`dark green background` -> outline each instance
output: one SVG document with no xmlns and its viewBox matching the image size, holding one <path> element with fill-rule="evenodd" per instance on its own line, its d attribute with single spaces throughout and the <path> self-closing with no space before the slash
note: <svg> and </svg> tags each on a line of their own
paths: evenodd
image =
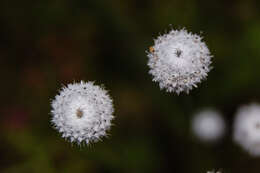
<svg viewBox="0 0 260 173">
<path fill-rule="evenodd" d="M 0 0 L 0 75 L 1 79 L 0 120 L 0 173 L 101 173 L 155 173 L 159 172 L 188 173 L 204 173 L 208 170 L 221 169 L 228 173 L 260 173 L 260 159 L 251 157 L 239 147 L 232 142 L 232 124 L 235 112 L 240 105 L 260 101 L 259 83 L 260 69 L 260 2 L 256 0 L 182 0 L 178 1 L 154 0 L 112 0 L 108 1 L 96 0 Z M 159 90 L 158 84 L 152 82 L 151 77 L 148 73 L 146 50 L 153 44 L 153 39 L 170 28 L 170 23 L 175 30 L 184 27 L 188 30 L 197 33 L 203 31 L 202 35 L 209 48 L 214 56 L 213 63 L 214 69 L 210 72 L 207 80 L 202 83 L 188 95 L 183 94 L 179 96 Z M 114 100 L 115 108 L 115 120 L 109 137 L 100 142 L 87 147 L 78 147 L 67 142 L 51 127 L 50 103 L 62 85 L 80 80 L 95 81 L 97 85 L 104 84 Z M 205 144 L 200 142 L 191 134 L 190 123 L 193 113 L 205 107 L 212 107 L 220 110 L 227 121 L 228 131 L 224 139 L 216 144 Z"/>
</svg>

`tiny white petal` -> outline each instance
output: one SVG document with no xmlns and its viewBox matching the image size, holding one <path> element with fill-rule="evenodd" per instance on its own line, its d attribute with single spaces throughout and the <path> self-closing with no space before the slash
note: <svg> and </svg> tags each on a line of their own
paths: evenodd
<svg viewBox="0 0 260 173">
<path fill-rule="evenodd" d="M 240 107 L 237 112 L 234 123 L 234 132 L 233 137 L 235 142 L 237 143 L 247 151 L 253 156 L 260 156 L 260 104 L 254 103 L 252 103 L 252 104 Z"/>
<path fill-rule="evenodd" d="M 206 109 L 206 110 L 201 111 L 196 114 L 195 115 L 192 120 L 192 128 L 193 132 L 197 137 L 203 141 L 208 142 L 212 142 L 220 139 L 223 135 L 225 131 L 225 122 L 220 113 L 214 110 L 210 109 Z"/>
<path fill-rule="evenodd" d="M 210 52 L 206 45 L 202 40 L 202 38 L 198 35 L 187 32 L 184 28 L 181 30 L 172 30 L 168 33 L 161 36 L 154 40 L 154 46 L 150 47 L 150 51 L 148 53 L 148 59 L 149 57 L 148 65 L 150 69 L 149 73 L 153 76 L 153 81 L 159 82 L 160 89 L 165 89 L 169 92 L 174 92 L 178 94 L 182 92 L 188 93 L 193 87 L 197 87 L 197 84 L 207 77 L 207 73 L 210 71 L 211 57 Z"/>
<path fill-rule="evenodd" d="M 52 117 L 51 121 L 56 129 L 62 134 L 62 137 L 67 138 L 72 142 L 76 142 L 79 144 L 84 141 L 87 145 L 91 142 L 96 142 L 102 138 L 100 137 L 106 136 L 106 131 L 110 129 L 112 119 L 114 118 L 113 113 L 114 111 L 112 101 L 106 90 L 98 86 L 93 84 L 93 82 L 84 82 L 82 81 L 79 83 L 68 84 L 67 87 L 63 87 L 59 94 L 55 98 L 52 102 L 52 112 L 51 110 Z"/>
</svg>

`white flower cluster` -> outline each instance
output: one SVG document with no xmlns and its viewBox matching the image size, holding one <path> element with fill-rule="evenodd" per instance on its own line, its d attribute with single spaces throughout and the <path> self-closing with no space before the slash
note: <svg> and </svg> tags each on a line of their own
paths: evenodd
<svg viewBox="0 0 260 173">
<path fill-rule="evenodd" d="M 255 103 L 246 106 L 242 106 L 238 111 L 235 119 L 234 126 L 234 141 L 236 142 L 246 150 L 253 156 L 260 156 L 260 105 Z"/>
<path fill-rule="evenodd" d="M 79 144 L 82 142 L 88 144 L 91 142 L 95 142 L 101 139 L 101 137 L 106 136 L 106 131 L 110 129 L 111 123 L 112 118 L 113 120 L 113 115 L 112 115 L 114 111 L 112 101 L 107 92 L 107 91 L 98 86 L 95 85 L 91 82 L 86 82 L 81 81 L 80 83 L 69 84 L 68 86 L 63 88 L 60 92 L 55 98 L 52 103 L 52 122 L 57 130 L 62 133 L 62 137 L 67 138 L 72 142 L 76 142 Z"/>
<path fill-rule="evenodd" d="M 148 60 L 148 65 L 150 69 L 149 73 L 153 76 L 153 81 L 158 82 L 161 89 L 165 88 L 169 92 L 174 92 L 178 94 L 182 92 L 190 93 L 188 92 L 205 78 L 210 70 L 211 58 L 210 52 L 206 45 L 202 40 L 202 38 L 198 35 L 187 32 L 184 28 L 181 30 L 172 30 L 168 33 L 161 36 L 154 40 L 154 46 L 150 47 L 148 54 L 149 62 Z"/>
<path fill-rule="evenodd" d="M 222 117 L 220 113 L 214 110 L 210 109 L 207 109 L 200 112 L 195 115 L 192 121 L 192 128 L 193 132 L 197 137 L 203 141 L 209 142 L 218 140 L 219 139 L 222 137 L 225 131 L 225 122 Z"/>
</svg>

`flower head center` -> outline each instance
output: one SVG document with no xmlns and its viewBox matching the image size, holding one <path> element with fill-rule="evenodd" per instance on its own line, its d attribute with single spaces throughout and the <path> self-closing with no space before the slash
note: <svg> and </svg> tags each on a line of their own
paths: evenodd
<svg viewBox="0 0 260 173">
<path fill-rule="evenodd" d="M 76 114 L 76 115 L 78 118 L 82 118 L 83 114 L 83 111 L 81 109 L 77 109 Z"/>
<path fill-rule="evenodd" d="M 175 54 L 178 58 L 181 56 L 182 52 L 182 50 L 178 49 L 176 49 Z"/>
</svg>

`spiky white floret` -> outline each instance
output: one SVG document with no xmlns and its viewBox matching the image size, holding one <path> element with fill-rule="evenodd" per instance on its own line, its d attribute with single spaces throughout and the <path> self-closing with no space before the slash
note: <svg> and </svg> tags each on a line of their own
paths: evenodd
<svg viewBox="0 0 260 173">
<path fill-rule="evenodd" d="M 252 103 L 252 104 L 240 107 L 237 112 L 234 123 L 234 135 L 233 133 L 234 141 L 236 142 L 246 150 L 253 156 L 260 156 L 260 104 L 254 103 Z"/>
<path fill-rule="evenodd" d="M 170 32 L 163 35 L 154 40 L 154 46 L 150 47 L 148 54 L 149 62 L 148 60 L 148 65 L 150 69 L 149 73 L 153 76 L 153 81 L 158 82 L 161 89 L 165 88 L 169 92 L 174 92 L 178 94 L 182 92 L 188 93 L 193 87 L 197 87 L 197 84 L 207 77 L 207 73 L 210 71 L 211 57 L 210 52 L 206 45 L 202 40 L 202 38 L 198 35 L 187 32 L 184 28 L 180 30 L 171 30 Z"/>
<path fill-rule="evenodd" d="M 62 137 L 69 139 L 71 142 L 75 142 L 79 144 L 83 142 L 84 143 L 88 144 L 91 142 L 95 142 L 100 141 L 101 137 L 106 136 L 106 131 L 110 129 L 111 124 L 111 120 L 114 118 L 112 114 L 114 112 L 112 100 L 108 94 L 106 90 L 96 85 L 92 82 L 85 82 L 81 81 L 80 83 L 76 83 L 70 84 L 69 83 L 67 87 L 63 87 L 59 94 L 55 98 L 52 102 L 52 122 L 54 126 L 62 135 Z"/>
<path fill-rule="evenodd" d="M 221 115 L 218 111 L 211 109 L 204 109 L 206 110 L 201 111 L 196 114 L 195 115 L 192 120 L 192 128 L 193 132 L 200 140 L 208 142 L 215 141 L 221 138 L 223 135 L 225 131 L 225 122 Z"/>
</svg>

